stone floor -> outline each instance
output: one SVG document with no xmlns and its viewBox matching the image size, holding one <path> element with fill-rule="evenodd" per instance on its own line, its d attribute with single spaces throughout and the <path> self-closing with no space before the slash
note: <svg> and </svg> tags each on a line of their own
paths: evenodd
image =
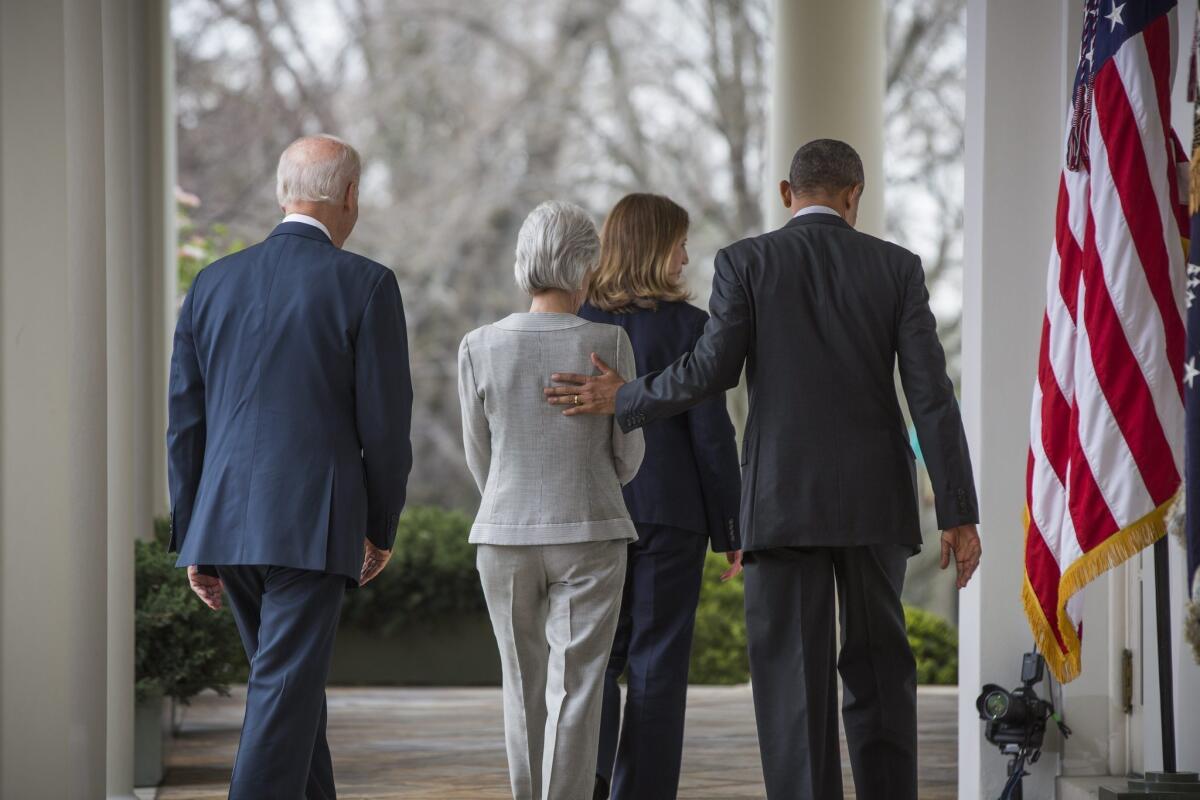
<svg viewBox="0 0 1200 800">
<path fill-rule="evenodd" d="M 432 800 L 503 800 L 510 798 L 503 745 L 500 691 L 496 689 L 425 688 L 367 689 L 337 688 L 329 692 L 329 733 L 341 799 Z M 678 797 L 682 800 L 729 800 L 764 797 L 749 687 L 694 687 L 690 690 L 682 782 Z M 183 712 L 180 735 L 170 743 L 166 778 L 156 800 L 214 800 L 225 797 L 245 696 L 237 691 L 230 699 L 204 694 Z M 920 796 L 923 800 L 949 800 L 956 795 L 956 689 L 921 688 L 919 698 Z M 854 797 L 848 764 L 845 773 L 847 797 Z M 153 799 L 153 791 L 138 794 Z"/>
</svg>

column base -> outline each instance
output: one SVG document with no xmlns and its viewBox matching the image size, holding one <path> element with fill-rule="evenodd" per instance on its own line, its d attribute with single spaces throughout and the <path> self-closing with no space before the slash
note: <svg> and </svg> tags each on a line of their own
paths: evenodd
<svg viewBox="0 0 1200 800">
<path fill-rule="evenodd" d="M 1145 800 L 1176 800 L 1182 797 L 1193 797 L 1200 798 L 1200 777 L 1197 773 L 1183 772 L 1170 773 L 1150 772 L 1143 779 L 1129 779 L 1125 788 L 1100 787 L 1098 796 L 1100 800 L 1124 800 L 1128 799 Z"/>
</svg>

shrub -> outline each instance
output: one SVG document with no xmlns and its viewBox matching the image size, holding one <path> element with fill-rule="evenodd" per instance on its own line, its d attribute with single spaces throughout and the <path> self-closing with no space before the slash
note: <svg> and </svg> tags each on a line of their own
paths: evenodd
<svg viewBox="0 0 1200 800">
<path fill-rule="evenodd" d="M 170 697 L 184 703 L 205 689 L 212 689 L 227 695 L 229 684 L 245 679 L 246 659 L 232 616 L 227 608 L 214 613 L 190 591 L 185 570 L 175 567 L 176 556 L 167 552 L 166 523 L 159 522 L 154 540 L 135 542 L 135 657 L 136 691 L 139 702 L 154 694 Z"/>
<path fill-rule="evenodd" d="M 936 615 L 918 608 L 905 606 L 905 616 L 909 643 L 916 659 L 918 684 L 952 685 L 957 683 L 957 631 L 951 624 Z"/>
<path fill-rule="evenodd" d="M 740 684 L 749 680 L 749 669 L 741 577 L 722 584 L 719 577 L 729 566 L 724 555 L 710 552 L 706 558 L 701 596 L 697 610 L 695 631 L 689 677 L 689 682 L 696 684 Z"/>
<path fill-rule="evenodd" d="M 723 555 L 710 553 L 706 561 L 703 588 L 697 613 L 695 634 L 691 664 L 690 682 L 698 684 L 736 684 L 749 681 L 749 673 L 744 616 L 742 580 L 738 579 L 722 584 L 718 578 L 728 565 Z M 936 615 L 918 608 L 905 606 L 905 616 L 909 642 L 916 659 L 918 684 L 955 684 L 957 680 L 957 632 L 953 626 Z"/>
<path fill-rule="evenodd" d="M 411 624 L 436 624 L 439 617 L 462 614 L 487 613 L 475 561 L 475 546 L 468 542 L 472 519 L 461 512 L 433 507 L 410 507 L 401 515 L 391 561 L 378 577 L 365 586 L 347 593 L 341 620 L 343 625 L 388 636 Z"/>
</svg>

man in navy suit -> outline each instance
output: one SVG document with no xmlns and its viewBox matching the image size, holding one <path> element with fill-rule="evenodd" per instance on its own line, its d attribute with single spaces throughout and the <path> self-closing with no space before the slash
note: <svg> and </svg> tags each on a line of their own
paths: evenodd
<svg viewBox="0 0 1200 800">
<path fill-rule="evenodd" d="M 172 521 L 171 547 L 199 598 L 216 610 L 227 594 L 251 665 L 244 723 L 230 789 L 230 798 L 335 798 L 332 764 L 326 737 L 325 687 L 344 588 L 374 579 L 389 559 L 412 461 L 409 437 L 412 397 L 404 313 L 394 272 L 341 248 L 357 221 L 360 160 L 353 148 L 331 136 L 313 136 L 294 141 L 280 157 L 276 193 L 286 216 L 264 242 L 214 262 L 197 276 L 179 312 L 170 374 L 168 447 Z"/>
</svg>

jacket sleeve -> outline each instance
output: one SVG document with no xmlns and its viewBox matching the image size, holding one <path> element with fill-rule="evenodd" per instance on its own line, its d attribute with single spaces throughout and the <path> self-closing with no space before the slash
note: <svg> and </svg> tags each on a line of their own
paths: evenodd
<svg viewBox="0 0 1200 800">
<path fill-rule="evenodd" d="M 708 530 L 712 548 L 716 552 L 724 552 L 740 549 L 741 541 L 738 525 L 741 485 L 740 465 L 737 451 L 735 431 L 728 412 L 725 393 L 721 392 L 702 401 L 687 412 L 687 422 L 703 495 Z M 702 324 L 695 338 L 703 334 Z"/>
<path fill-rule="evenodd" d="M 640 430 L 624 431 L 614 420 L 612 427 L 612 446 L 616 470 L 620 484 L 625 485 L 632 481 L 640 468 L 645 452 L 644 436 Z M 620 375 L 636 374 L 636 363 L 632 345 L 624 329 L 616 328 L 618 339 L 617 348 L 618 356 L 615 368 Z"/>
<path fill-rule="evenodd" d="M 898 363 L 902 384 L 927 468 L 932 481 L 939 528 L 943 530 L 979 521 L 978 507 L 970 459 L 959 407 L 952 382 L 947 374 L 945 354 L 937 335 L 935 319 L 930 309 L 924 273 L 919 260 L 915 256 L 911 262 L 899 324 L 897 341 Z"/>
<path fill-rule="evenodd" d="M 469 336 L 463 339 L 460 345 L 458 357 L 458 390 L 461 410 L 464 448 L 468 467 L 482 495 L 485 488 L 490 469 L 491 453 L 491 432 L 485 413 L 483 398 L 479 391 L 468 342 Z"/>
<path fill-rule="evenodd" d="M 182 304 L 174 336 L 168 388 L 168 426 L 167 435 L 168 479 L 171 507 L 171 537 L 169 550 L 174 553 L 180 549 L 187 534 L 201 477 L 206 445 L 205 387 L 192 330 L 195 283 Z"/>
<path fill-rule="evenodd" d="M 650 422 L 679 414 L 706 398 L 737 386 L 753 335 L 750 302 L 725 250 L 717 253 L 710 305 L 710 318 L 693 351 L 685 354 L 667 368 L 629 382 L 619 390 L 616 400 L 616 419 L 621 428 L 627 431 L 639 428 Z"/>
<path fill-rule="evenodd" d="M 399 287 L 394 273 L 389 270 L 377 283 L 368 299 L 355 341 L 356 421 L 366 480 L 368 508 L 366 537 L 377 547 L 391 549 L 406 498 L 407 481 L 412 465 L 410 431 L 413 395 L 410 373 L 405 317 Z"/>
</svg>

